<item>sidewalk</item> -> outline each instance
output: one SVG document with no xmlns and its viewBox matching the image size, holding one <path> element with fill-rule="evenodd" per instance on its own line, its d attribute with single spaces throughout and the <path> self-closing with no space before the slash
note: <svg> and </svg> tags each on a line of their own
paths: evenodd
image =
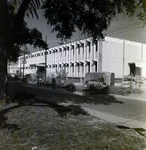
<svg viewBox="0 0 146 150">
<path fill-rule="evenodd" d="M 146 101 L 146 93 L 142 93 L 144 94 L 133 94 L 126 96 L 113 94 L 109 94 L 117 98 L 121 98 L 133 100 L 144 101 Z"/>
</svg>

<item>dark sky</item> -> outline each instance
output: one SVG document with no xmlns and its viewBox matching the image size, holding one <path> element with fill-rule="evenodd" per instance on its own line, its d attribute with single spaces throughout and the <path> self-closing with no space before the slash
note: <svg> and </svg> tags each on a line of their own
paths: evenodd
<svg viewBox="0 0 146 150">
<path fill-rule="evenodd" d="M 112 21 L 111 25 L 108 30 L 108 31 L 104 32 L 109 36 L 118 38 L 123 39 L 125 39 L 142 43 L 145 43 L 146 45 L 146 25 L 143 29 L 143 23 L 139 20 L 136 18 L 126 18 L 126 17 L 122 15 L 123 16 L 119 16 L 113 21 Z M 47 35 L 47 43 L 48 43 L 50 48 L 56 46 L 57 46 L 57 42 L 61 41 L 58 39 L 56 39 L 56 33 L 51 33 L 51 27 L 48 26 L 46 21 L 42 14 L 42 11 L 40 10 L 38 11 L 39 17 L 38 21 L 36 18 L 29 17 L 31 18 L 25 18 L 26 22 L 27 22 L 29 27 L 32 28 L 36 28 L 43 33 L 43 38 L 45 39 Z M 84 37 L 83 36 L 82 37 L 79 31 L 78 31 L 72 36 L 71 40 L 75 41 L 79 40 Z M 29 50 L 32 52 L 40 50 L 38 49 L 34 49 L 34 48 L 29 46 Z"/>
</svg>

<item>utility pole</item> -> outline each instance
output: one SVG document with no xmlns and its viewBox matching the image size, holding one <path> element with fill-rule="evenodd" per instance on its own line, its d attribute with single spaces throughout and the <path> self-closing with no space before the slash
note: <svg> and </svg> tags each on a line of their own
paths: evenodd
<svg viewBox="0 0 146 150">
<path fill-rule="evenodd" d="M 23 78 L 24 80 L 24 75 L 25 63 L 25 53 L 26 47 L 24 47 L 23 58 Z"/>
<path fill-rule="evenodd" d="M 30 52 L 29 51 L 26 51 L 27 49 L 26 45 L 24 46 L 24 51 L 21 52 L 23 53 L 23 60 L 22 60 L 22 64 L 23 64 L 23 79 L 24 79 L 25 64 L 26 64 L 26 59 L 25 59 L 25 56 L 26 54 L 30 54 Z M 20 63 L 21 63 L 21 62 Z M 21 64 L 20 64 L 21 65 Z"/>
<path fill-rule="evenodd" d="M 45 81 L 46 83 L 46 79 L 47 67 L 47 49 L 45 49 Z M 46 37 L 46 44 L 47 42 L 47 35 Z"/>
</svg>

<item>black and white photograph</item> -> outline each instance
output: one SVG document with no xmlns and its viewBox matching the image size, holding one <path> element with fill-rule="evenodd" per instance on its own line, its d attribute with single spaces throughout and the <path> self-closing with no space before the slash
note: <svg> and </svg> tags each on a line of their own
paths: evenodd
<svg viewBox="0 0 146 150">
<path fill-rule="evenodd" d="M 146 0 L 0 0 L 0 150 L 146 150 Z"/>
</svg>

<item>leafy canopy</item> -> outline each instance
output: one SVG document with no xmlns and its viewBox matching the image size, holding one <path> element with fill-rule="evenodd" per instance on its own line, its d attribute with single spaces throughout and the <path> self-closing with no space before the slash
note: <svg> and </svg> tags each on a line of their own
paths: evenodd
<svg viewBox="0 0 146 150">
<path fill-rule="evenodd" d="M 96 38 L 103 38 L 104 36 L 102 32 L 108 28 L 112 20 L 117 14 L 124 13 L 130 17 L 132 17 L 136 15 L 138 18 L 146 23 L 146 0 L 45 0 L 42 9 L 44 9 L 44 15 L 47 20 L 47 23 L 54 27 L 53 28 L 52 32 L 57 30 L 57 37 L 62 39 L 71 37 L 73 32 L 75 32 L 75 27 L 77 27 L 82 33 L 86 33 L 90 36 Z"/>
</svg>

